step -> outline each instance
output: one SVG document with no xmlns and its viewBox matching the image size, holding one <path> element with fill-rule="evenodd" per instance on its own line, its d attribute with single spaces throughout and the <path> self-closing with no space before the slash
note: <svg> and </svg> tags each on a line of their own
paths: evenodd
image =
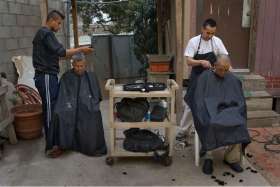
<svg viewBox="0 0 280 187">
<path fill-rule="evenodd" d="M 237 75 L 241 75 L 250 74 L 250 70 L 248 69 L 233 69 L 230 71 Z"/>
<path fill-rule="evenodd" d="M 280 120 L 280 114 L 276 113 L 277 112 L 270 110 L 266 110 L 268 111 L 248 111 L 247 114 L 247 118 L 248 118 L 247 122 L 247 126 L 248 128 L 255 127 L 265 127 L 280 126 L 279 124 Z"/>
<path fill-rule="evenodd" d="M 264 91 L 244 91 L 244 95 L 246 99 L 247 109 L 247 111 L 265 110 L 272 110 L 272 106 L 273 100 L 271 96 L 268 92 Z"/>
<path fill-rule="evenodd" d="M 252 74 L 244 75 L 238 74 L 236 75 L 242 82 L 243 90 L 250 91 L 262 91 L 266 90 L 266 83 L 265 78 L 259 75 Z"/>
</svg>

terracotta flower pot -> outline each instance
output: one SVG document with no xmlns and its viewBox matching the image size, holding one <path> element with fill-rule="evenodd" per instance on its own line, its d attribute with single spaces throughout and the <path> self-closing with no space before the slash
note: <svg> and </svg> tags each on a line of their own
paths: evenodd
<svg viewBox="0 0 280 187">
<path fill-rule="evenodd" d="M 42 134 L 42 125 L 43 121 L 42 112 L 42 105 L 40 104 L 29 104 L 27 105 L 22 105 L 16 106 L 11 110 L 14 114 L 14 121 L 15 131 L 18 138 L 23 139 L 32 139 L 39 138 Z"/>
</svg>

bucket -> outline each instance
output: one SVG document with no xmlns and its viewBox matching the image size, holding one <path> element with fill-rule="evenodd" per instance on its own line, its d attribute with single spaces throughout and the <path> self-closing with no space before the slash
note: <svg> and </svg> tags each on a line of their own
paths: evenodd
<svg viewBox="0 0 280 187">
<path fill-rule="evenodd" d="M 43 121 L 42 112 L 42 105 L 40 104 L 29 104 L 27 105 L 20 105 L 13 108 L 12 111 L 14 114 L 14 121 L 15 131 L 18 138 L 27 140 L 32 139 L 39 138 L 42 134 L 42 125 Z"/>
</svg>

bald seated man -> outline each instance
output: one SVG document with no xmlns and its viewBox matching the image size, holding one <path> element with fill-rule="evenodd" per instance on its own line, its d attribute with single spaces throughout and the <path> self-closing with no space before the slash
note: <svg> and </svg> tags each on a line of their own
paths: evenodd
<svg viewBox="0 0 280 187">
<path fill-rule="evenodd" d="M 66 150 L 70 150 L 79 152 L 89 156 L 101 156 L 107 153 L 102 120 L 102 116 L 100 110 L 100 104 L 102 97 L 97 77 L 94 72 L 90 72 L 86 71 L 87 63 L 83 54 L 79 53 L 72 57 L 72 64 L 73 68 L 67 72 L 63 74 L 62 79 L 61 77 L 58 96 L 54 111 L 54 123 L 52 126 L 55 128 L 49 140 L 51 141 L 58 142 L 59 149 Z M 51 146 L 53 142 L 48 142 Z"/>
<path fill-rule="evenodd" d="M 229 59 L 228 55 L 218 55 L 217 57 L 217 61 L 214 65 L 214 70 L 215 74 L 222 78 L 224 77 L 226 73 L 230 71 L 232 69 L 231 66 L 230 57 Z"/>
<path fill-rule="evenodd" d="M 234 143 L 230 145 L 225 146 L 227 147 L 224 156 L 224 163 L 229 166 L 232 170 L 238 173 L 239 173 L 243 171 L 243 169 L 240 165 L 242 152 L 241 151 L 241 144 L 239 143 Z M 230 71 L 231 67 L 231 63 L 230 58 L 226 55 L 218 55 L 217 60 L 212 70 L 219 79 L 215 79 L 218 80 L 225 80 L 226 74 L 231 72 Z M 213 149 L 209 148 L 205 153 L 203 157 L 204 159 L 204 164 L 202 169 L 203 173 L 207 174 L 209 175 L 213 173 L 213 158 L 212 153 Z M 219 135 L 220 131 L 219 133 L 217 129 L 213 133 L 215 134 L 207 134 L 208 137 L 204 138 L 205 142 L 208 142 L 205 144 L 211 144 L 209 139 L 211 139 L 211 137 L 221 136 L 223 135 Z M 234 142 L 246 142 L 244 143 L 250 142 L 246 139 L 241 139 L 243 140 L 238 139 L 234 139 L 236 135 L 233 135 Z M 212 82 L 210 80 L 205 77 L 202 77 L 203 81 L 206 81 L 208 86 L 210 86 L 209 89 L 213 89 L 214 87 L 209 85 L 208 81 Z M 205 93 L 206 90 L 201 90 L 203 89 L 197 88 L 206 95 L 205 98 L 210 97 L 210 95 L 210 94 Z M 241 132 L 244 132 L 245 135 L 247 135 L 247 128 L 245 127 L 244 126 L 245 130 L 242 129 Z M 232 85 L 227 83 L 226 84 L 228 85 L 227 89 Z M 236 86 L 235 82 L 238 82 L 236 81 L 232 82 L 230 83 L 232 83 Z M 231 136 L 230 132 L 229 134 L 223 136 Z M 199 84 L 203 83 L 200 79 Z M 242 88 L 240 85 L 240 89 L 242 93 Z M 224 83 L 220 82 L 218 82 L 224 85 L 225 87 Z M 221 90 L 217 92 L 223 92 L 223 90 Z M 201 112 L 202 112 L 200 109 L 196 109 Z M 220 144 L 215 147 L 220 147 Z M 223 142 L 223 140 L 221 140 L 221 145 Z M 198 94 L 199 90 L 196 94 L 197 96 Z M 218 87 L 220 86 L 216 87 L 214 88 L 220 88 Z M 204 72 L 206 73 L 204 76 L 208 73 Z M 213 97 L 213 95 L 211 95 L 211 97 Z M 234 79 L 231 80 L 235 80 L 235 77 Z M 209 71 L 208 74 L 210 73 Z"/>
</svg>

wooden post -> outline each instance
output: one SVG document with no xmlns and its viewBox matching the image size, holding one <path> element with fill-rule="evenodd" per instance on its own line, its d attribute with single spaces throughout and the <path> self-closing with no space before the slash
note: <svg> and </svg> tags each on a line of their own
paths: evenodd
<svg viewBox="0 0 280 187">
<path fill-rule="evenodd" d="M 182 25 L 183 21 L 183 0 L 174 0 L 175 6 L 174 5 L 175 11 L 175 53 L 176 81 L 179 86 L 179 90 L 176 93 L 176 112 L 177 124 L 180 121 L 182 112 L 182 89 L 183 69 L 183 36 L 182 38 L 183 34 L 182 35 L 183 29 Z"/>
<path fill-rule="evenodd" d="M 256 47 L 257 31 L 258 21 L 257 23 L 258 17 L 258 13 L 260 4 L 259 0 L 252 0 L 251 3 L 250 20 L 251 23 L 250 28 L 250 34 L 249 47 L 248 64 L 248 65 L 250 72 L 254 72 L 255 70 L 256 49 Z"/>
<path fill-rule="evenodd" d="M 41 12 L 41 24 L 43 27 L 46 23 L 46 19 L 48 14 L 48 0 L 41 0 L 40 6 Z"/>
<path fill-rule="evenodd" d="M 194 36 L 196 33 L 196 22 L 197 24 L 196 15 L 196 0 L 187 0 L 189 1 L 184 1 L 183 6 L 184 7 L 183 12 L 183 30 L 182 34 L 183 40 L 183 51 L 186 46 L 190 38 Z M 183 53 L 183 69 L 184 69 L 183 74 L 183 78 L 185 79 L 189 77 L 190 72 L 190 68 L 187 66 L 186 61 L 186 56 L 185 58 Z"/>
<path fill-rule="evenodd" d="M 163 54 L 163 36 L 162 21 L 161 15 L 162 9 L 162 2 L 161 0 L 157 0 L 156 3 L 157 11 L 156 9 L 157 13 L 157 28 L 158 44 L 158 54 Z"/>
<path fill-rule="evenodd" d="M 72 10 L 72 19 L 73 25 L 74 41 L 74 46 L 77 47 L 79 46 L 78 35 L 78 31 L 77 16 L 77 4 L 76 0 L 71 0 Z"/>
</svg>

